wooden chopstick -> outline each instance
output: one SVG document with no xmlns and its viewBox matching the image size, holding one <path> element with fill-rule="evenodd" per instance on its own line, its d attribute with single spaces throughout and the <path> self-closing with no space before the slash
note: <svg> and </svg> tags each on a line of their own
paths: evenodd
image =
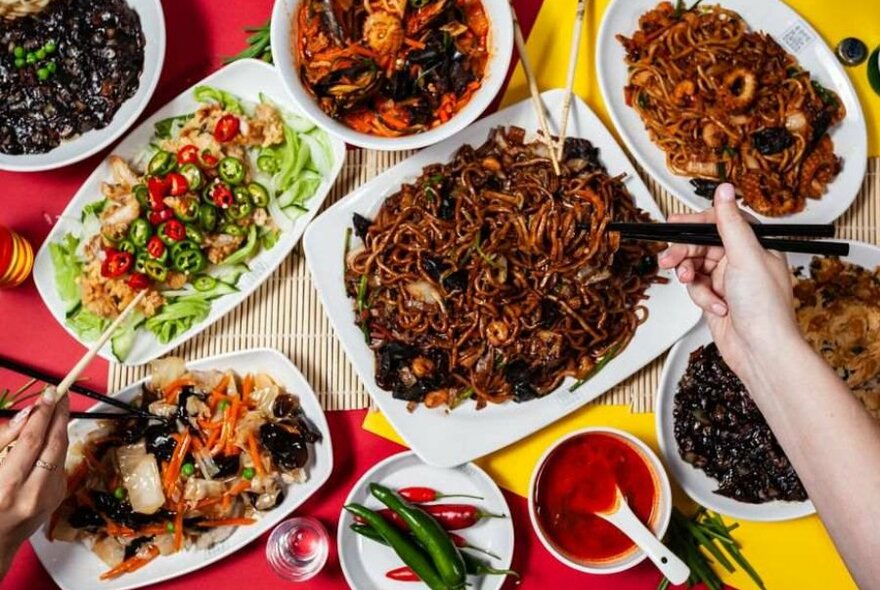
<svg viewBox="0 0 880 590">
<path fill-rule="evenodd" d="M 793 240 L 758 237 L 760 244 L 766 249 L 786 252 L 810 254 L 828 256 L 847 256 L 850 250 L 849 245 L 845 242 Z M 621 235 L 627 239 L 642 241 L 651 241 L 700 245 L 723 246 L 720 236 L 691 234 L 672 235 L 642 234 L 633 232 Z"/>
<path fill-rule="evenodd" d="M 57 391 L 56 400 L 64 396 L 86 368 L 97 355 L 100 350 L 112 336 L 115 331 L 146 295 L 148 289 L 144 289 L 139 292 L 119 315 L 115 319 L 100 337 L 57 386 L 56 391 Z"/>
<path fill-rule="evenodd" d="M 121 419 L 139 419 L 143 420 L 157 418 L 154 416 L 142 416 L 124 412 L 90 412 L 74 411 L 69 414 L 71 418 L 76 419 L 97 420 L 106 419 L 104 420 Z M 2 409 L 0 412 L 0 418 L 11 418 L 15 416 L 19 410 L 11 409 Z"/>
<path fill-rule="evenodd" d="M 569 56 L 569 66 L 567 76 L 567 81 L 560 124 L 559 137 L 557 141 L 557 159 L 562 160 L 564 152 L 564 142 L 566 135 L 573 94 L 573 87 L 576 74 L 579 52 L 580 42 L 586 8 L 586 0 L 578 0 Z"/>
<path fill-rule="evenodd" d="M 718 236 L 717 225 L 710 223 L 635 223 L 611 222 L 605 227 L 609 231 L 615 231 L 627 235 L 631 233 L 638 233 L 644 235 L 652 234 L 665 236 L 681 234 L 698 235 L 711 235 Z M 752 224 L 752 228 L 756 236 L 763 237 L 778 236 L 797 237 L 829 238 L 834 236 L 835 230 L 833 224 L 774 224 Z"/>
<path fill-rule="evenodd" d="M 510 0 L 510 4 L 514 33 L 514 38 L 526 78 L 532 101 L 544 139 L 548 146 L 553 167 L 556 174 L 560 176 L 561 172 L 556 151 L 546 118 L 544 107 L 536 81 L 526 50 L 525 40 L 516 13 L 512 0 Z"/>
<path fill-rule="evenodd" d="M 147 419 L 158 419 L 162 421 L 163 417 L 154 415 L 143 409 L 106 395 L 84 386 L 78 383 L 73 383 L 70 387 L 70 391 L 78 393 L 84 396 L 107 404 L 125 410 L 130 414 Z M 53 376 L 10 359 L 0 357 L 0 366 L 12 371 L 35 379 L 50 384 L 58 383 L 59 380 Z"/>
</svg>

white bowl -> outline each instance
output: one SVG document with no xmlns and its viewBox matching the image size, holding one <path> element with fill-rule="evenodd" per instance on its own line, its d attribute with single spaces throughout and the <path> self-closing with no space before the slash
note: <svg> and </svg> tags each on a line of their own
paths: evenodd
<svg viewBox="0 0 880 590">
<path fill-rule="evenodd" d="M 602 563 L 586 564 L 572 560 L 557 550 L 545 534 L 538 520 L 535 504 L 535 489 L 538 477 L 548 458 L 558 447 L 567 441 L 588 433 L 599 433 L 614 436 L 631 445 L 647 462 L 655 476 L 659 492 L 658 505 L 652 516 L 650 527 L 655 536 L 661 539 L 665 534 L 669 524 L 673 507 L 670 482 L 662 464 L 656 454 L 643 442 L 631 434 L 621 430 L 607 427 L 590 427 L 573 432 L 557 441 L 545 451 L 537 463 L 530 480 L 528 502 L 531 522 L 534 530 L 544 546 L 555 558 L 568 567 L 583 572 L 593 574 L 613 574 L 632 568 L 643 561 L 647 556 L 638 546 L 635 551 L 630 551 L 617 558 Z"/>
<path fill-rule="evenodd" d="M 286 89 L 301 110 L 328 132 L 355 146 L 380 150 L 402 150 L 420 148 L 437 143 L 457 133 L 479 117 L 499 92 L 506 77 L 513 49 L 512 15 L 508 0 L 481 0 L 490 25 L 489 42 L 490 54 L 482 84 L 465 106 L 447 122 L 426 132 L 398 137 L 381 137 L 356 131 L 325 114 L 301 82 L 290 45 L 292 29 L 292 18 L 303 0 L 276 0 L 271 20 L 271 43 L 273 60 L 280 73 Z"/>
<path fill-rule="evenodd" d="M 166 45 L 166 31 L 163 11 L 159 0 L 126 0 L 129 5 L 138 14 L 145 41 L 143 70 L 140 75 L 138 88 L 135 94 L 124 102 L 106 127 L 86 132 L 62 143 L 46 153 L 14 155 L 0 153 L 0 170 L 30 172 L 49 170 L 66 166 L 80 161 L 98 152 L 113 142 L 132 126 L 144 110 L 153 94 L 159 80 L 164 60 Z"/>
</svg>

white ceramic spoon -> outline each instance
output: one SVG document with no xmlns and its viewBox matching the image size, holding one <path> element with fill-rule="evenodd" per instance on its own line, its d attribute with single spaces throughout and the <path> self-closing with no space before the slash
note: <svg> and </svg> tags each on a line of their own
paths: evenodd
<svg viewBox="0 0 880 590">
<path fill-rule="evenodd" d="M 679 585 L 685 583 L 691 574 L 688 566 L 659 540 L 655 537 L 652 531 L 633 513 L 620 489 L 616 488 L 617 497 L 614 506 L 607 512 L 597 512 L 596 515 L 612 524 L 631 539 L 638 546 L 673 585 Z"/>
</svg>

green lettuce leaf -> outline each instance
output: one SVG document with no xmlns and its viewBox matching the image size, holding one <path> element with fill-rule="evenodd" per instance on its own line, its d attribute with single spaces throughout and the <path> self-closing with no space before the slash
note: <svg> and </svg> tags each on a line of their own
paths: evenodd
<svg viewBox="0 0 880 590">
<path fill-rule="evenodd" d="M 244 110 L 237 97 L 228 92 L 218 88 L 207 86 L 197 86 L 194 91 L 195 98 L 200 102 L 206 103 L 215 102 L 220 104 L 224 110 L 240 115 L 244 114 Z"/>
</svg>

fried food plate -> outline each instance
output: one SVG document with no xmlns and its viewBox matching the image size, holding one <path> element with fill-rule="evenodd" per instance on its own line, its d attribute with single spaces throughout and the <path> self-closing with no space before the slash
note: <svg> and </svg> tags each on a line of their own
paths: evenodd
<svg viewBox="0 0 880 590">
<path fill-rule="evenodd" d="M 132 350 L 121 365 L 139 365 L 160 357 L 206 329 L 245 300 L 260 284 L 268 278 L 293 249 L 309 223 L 318 211 L 341 170 L 345 156 L 345 146 L 341 140 L 329 137 L 334 160 L 332 169 L 306 204 L 309 210 L 292 222 L 292 229 L 282 231 L 276 244 L 269 250 L 264 250 L 248 262 L 250 270 L 242 276 L 237 284 L 238 292 L 218 298 L 212 302 L 210 314 L 205 320 L 163 345 L 143 327 L 139 328 Z M 202 80 L 179 95 L 147 119 L 113 150 L 113 154 L 131 161 L 148 145 L 156 122 L 171 117 L 194 112 L 200 106 L 193 96 L 193 87 L 204 85 L 220 88 L 249 103 L 258 103 L 261 92 L 282 109 L 300 115 L 302 114 L 291 107 L 279 76 L 273 67 L 259 60 L 250 59 L 234 62 Z M 57 292 L 53 266 L 48 245 L 59 240 L 68 232 L 78 228 L 82 210 L 85 205 L 101 198 L 101 182 L 113 180 L 108 156 L 93 172 L 72 199 L 37 253 L 33 271 L 34 281 L 45 304 L 55 318 L 72 337 L 88 348 L 90 343 L 79 339 L 65 322 L 65 307 Z M 109 343 L 98 352 L 100 356 L 112 362 L 117 362 Z"/>
<path fill-rule="evenodd" d="M 226 540 L 206 550 L 190 550 L 167 556 L 161 556 L 139 570 L 108 581 L 99 581 L 99 576 L 109 569 L 99 558 L 81 543 L 51 542 L 47 539 L 45 526 L 37 531 L 30 540 L 36 554 L 55 582 L 64 590 L 80 590 L 87 588 L 102 590 L 131 590 L 175 578 L 207 566 L 232 554 L 259 538 L 288 516 L 316 492 L 328 480 L 333 468 L 333 454 L 329 427 L 318 399 L 312 388 L 294 364 L 278 351 L 270 349 L 250 349 L 187 362 L 187 369 L 204 370 L 231 370 L 240 375 L 248 373 L 265 373 L 271 376 L 288 392 L 298 397 L 305 415 L 323 437 L 311 447 L 310 459 L 307 467 L 308 479 L 305 483 L 288 486 L 284 502 L 251 525 L 240 527 Z M 71 442 L 81 439 L 98 425 L 95 421 L 75 420 L 70 423 L 69 432 Z M 140 393 L 143 380 L 131 385 L 113 396 L 128 402 Z M 89 411 L 117 411 L 107 404 L 99 403 Z"/>
<path fill-rule="evenodd" d="M 854 88 L 845 71 L 817 31 L 792 9 L 779 0 L 756 2 L 749 0 L 710 0 L 706 5 L 718 4 L 741 15 L 751 30 L 767 32 L 808 71 L 814 79 L 836 92 L 843 102 L 847 112 L 846 117 L 829 132 L 837 154 L 842 160 L 842 172 L 828 185 L 826 194 L 819 200 L 808 199 L 805 210 L 792 215 L 770 218 L 750 212 L 763 220 L 772 220 L 777 223 L 830 223 L 844 213 L 855 200 L 864 177 L 867 163 L 867 140 L 866 121 Z M 660 0 L 614 0 L 605 13 L 597 41 L 596 62 L 598 77 L 604 101 L 614 125 L 628 149 L 650 176 L 658 180 L 666 190 L 692 209 L 701 210 L 711 206 L 710 201 L 695 194 L 688 177 L 674 175 L 666 166 L 666 155 L 650 138 L 644 124 L 635 110 L 625 104 L 624 91 L 628 78 L 624 49 L 614 36 L 618 34 L 629 36 L 638 28 L 639 17 L 656 6 Z M 684 0 L 688 7 L 693 0 Z"/>
<path fill-rule="evenodd" d="M 426 465 L 413 452 L 404 452 L 392 456 L 379 463 L 362 476 L 349 493 L 345 504 L 358 503 L 374 510 L 385 507 L 369 493 L 369 483 L 377 483 L 395 490 L 407 487 L 428 487 L 447 494 L 465 494 L 479 496 L 482 500 L 464 498 L 440 500 L 439 504 L 465 503 L 477 506 L 486 512 L 506 516 L 502 518 L 481 519 L 474 526 L 455 532 L 466 539 L 469 544 L 497 555 L 497 559 L 472 550 L 467 551 L 495 569 L 503 570 L 511 567 L 515 539 L 513 522 L 508 504 L 497 484 L 479 467 L 471 463 L 454 468 L 439 468 Z M 388 579 L 385 573 L 404 564 L 391 549 L 351 531 L 350 526 L 356 522 L 351 514 L 342 509 L 338 523 L 337 542 L 340 563 L 348 585 L 354 590 L 397 590 L 406 586 L 404 583 Z M 503 576 L 468 576 L 469 587 L 473 590 L 499 590 L 507 579 Z M 415 588 L 425 588 L 424 584 L 409 584 Z"/>
<path fill-rule="evenodd" d="M 527 130 L 527 141 L 535 136 L 538 124 L 531 101 L 523 101 L 484 119 L 454 137 L 415 155 L 375 178 L 330 208 L 312 223 L 305 235 L 304 244 L 308 264 L 326 312 L 348 356 L 373 399 L 397 431 L 421 459 L 430 465 L 448 467 L 463 464 L 513 443 L 576 410 L 639 370 L 661 354 L 697 322 L 700 313 L 668 270 L 659 274 L 672 280 L 668 285 L 652 285 L 648 292 L 649 319 L 637 329 L 631 343 L 591 379 L 574 392 L 568 391 L 575 379 L 568 378 L 559 389 L 543 398 L 519 404 L 511 402 L 477 411 L 470 401 L 450 412 L 421 406 L 410 413 L 405 402 L 393 399 L 391 393 L 380 388 L 375 381 L 374 357 L 354 319 L 353 302 L 346 295 L 343 280 L 344 236 L 355 212 L 372 218 L 385 198 L 420 174 L 423 167 L 431 163 L 448 161 L 455 151 L 464 144 L 478 146 L 484 142 L 493 127 L 516 125 Z M 663 219 L 661 212 L 625 154 L 592 111 L 580 99 L 574 99 L 569 126 L 569 136 L 587 138 L 600 149 L 600 158 L 611 176 L 626 173 L 626 186 L 638 205 L 658 221 Z M 551 120 L 551 132 L 555 132 L 564 96 L 563 90 L 553 90 L 542 95 Z"/>
</svg>

